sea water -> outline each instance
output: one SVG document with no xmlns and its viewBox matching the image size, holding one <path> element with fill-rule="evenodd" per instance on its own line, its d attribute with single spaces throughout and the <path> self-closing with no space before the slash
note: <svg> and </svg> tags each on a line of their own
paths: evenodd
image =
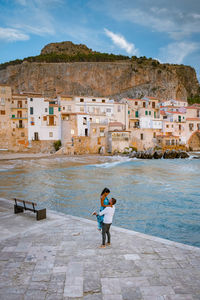
<svg viewBox="0 0 200 300">
<path fill-rule="evenodd" d="M 96 219 L 90 215 L 93 210 L 98 210 L 100 205 L 100 193 L 105 186 L 111 190 L 109 197 L 114 196 L 117 200 L 114 225 L 144 233 L 191 245 L 200 247 L 200 159 L 150 160 L 140 160 L 123 157 L 80 156 L 78 157 L 48 158 L 44 159 L 0 161 L 0 197 L 7 199 L 15 197 L 35 201 L 41 206 L 57 211 L 91 219 Z"/>
</svg>

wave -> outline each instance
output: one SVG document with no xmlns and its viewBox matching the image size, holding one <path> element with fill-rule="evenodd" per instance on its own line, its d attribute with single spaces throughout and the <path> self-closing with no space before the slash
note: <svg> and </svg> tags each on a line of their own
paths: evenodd
<svg viewBox="0 0 200 300">
<path fill-rule="evenodd" d="M 116 157 L 110 158 L 116 161 L 107 162 L 98 164 L 90 165 L 90 167 L 103 168 L 111 168 L 116 166 L 120 164 L 123 164 L 129 162 L 133 160 L 132 158 L 122 157 L 118 156 Z"/>
</svg>

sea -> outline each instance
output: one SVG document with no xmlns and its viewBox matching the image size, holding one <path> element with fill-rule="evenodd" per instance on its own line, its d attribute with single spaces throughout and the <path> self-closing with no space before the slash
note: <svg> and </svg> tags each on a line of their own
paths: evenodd
<svg viewBox="0 0 200 300">
<path fill-rule="evenodd" d="M 117 199 L 115 216 L 113 221 L 114 225 L 143 233 L 194 246 L 200 247 L 200 159 L 193 159 L 192 155 L 187 159 L 177 159 L 143 160 L 119 156 L 83 156 L 30 159 L 0 160 L 0 198 L 9 200 L 14 197 L 31 201 L 37 202 L 39 206 L 56 211 L 89 219 L 96 220 L 91 214 L 94 210 L 98 211 L 100 206 L 100 193 L 106 186 L 111 192 L 109 196 Z"/>
</svg>

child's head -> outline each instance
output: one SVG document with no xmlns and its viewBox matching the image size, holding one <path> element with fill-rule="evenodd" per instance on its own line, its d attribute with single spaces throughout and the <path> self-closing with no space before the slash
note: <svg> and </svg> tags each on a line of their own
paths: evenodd
<svg viewBox="0 0 200 300">
<path fill-rule="evenodd" d="M 110 192 L 111 191 L 107 188 L 104 188 L 101 194 L 101 196 L 104 194 L 108 195 Z"/>
<path fill-rule="evenodd" d="M 110 201 L 112 205 L 115 205 L 117 201 L 115 198 L 111 198 Z"/>
</svg>

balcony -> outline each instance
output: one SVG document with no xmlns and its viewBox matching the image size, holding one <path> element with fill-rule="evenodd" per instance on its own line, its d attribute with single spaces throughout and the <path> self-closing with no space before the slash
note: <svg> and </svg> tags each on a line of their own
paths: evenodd
<svg viewBox="0 0 200 300">
<path fill-rule="evenodd" d="M 12 115 L 11 114 L 10 119 L 15 120 L 23 120 L 24 118 L 24 120 L 28 119 L 28 116 L 26 115 L 20 115 L 14 116 L 16 115 Z"/>
<path fill-rule="evenodd" d="M 28 105 L 26 104 L 25 106 L 25 104 L 21 106 L 13 105 L 10 106 L 11 110 L 18 109 L 28 109 Z"/>
</svg>

